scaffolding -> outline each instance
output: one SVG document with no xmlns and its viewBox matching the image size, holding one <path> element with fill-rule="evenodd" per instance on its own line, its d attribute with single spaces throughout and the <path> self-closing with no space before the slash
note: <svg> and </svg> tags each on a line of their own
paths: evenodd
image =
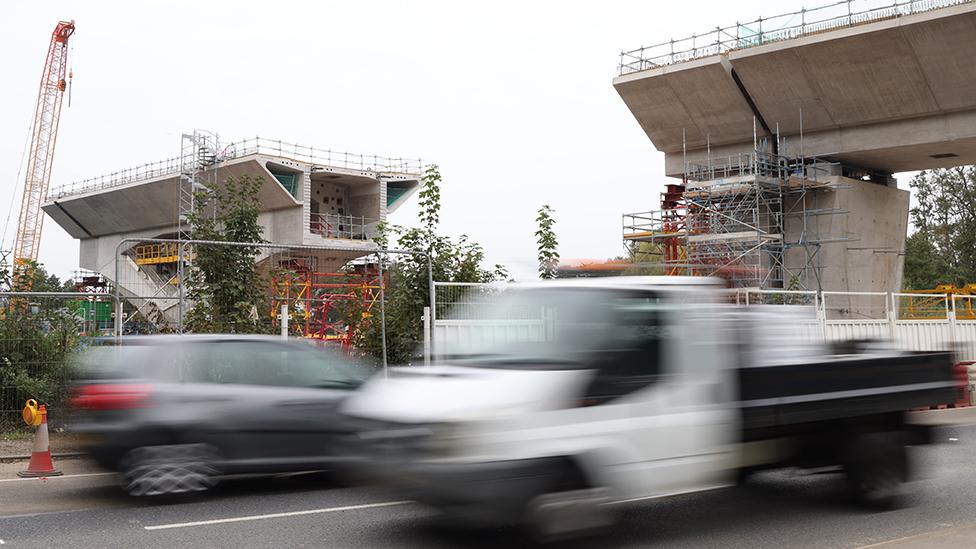
<svg viewBox="0 0 976 549">
<path fill-rule="evenodd" d="M 134 247 L 135 263 L 140 266 L 145 265 L 150 265 L 176 263 L 179 259 L 179 247 L 176 243 L 151 243 L 140 245 Z"/>
<path fill-rule="evenodd" d="M 681 184 L 669 184 L 661 196 L 661 210 L 623 215 L 623 237 L 636 262 L 656 264 L 668 275 L 719 276 L 727 279 L 733 287 L 803 290 L 819 290 L 822 267 L 819 252 L 824 243 L 846 240 L 845 236 L 836 237 L 819 234 L 820 224 L 813 220 L 816 216 L 844 213 L 840 208 L 819 208 L 821 194 L 841 187 L 839 183 L 829 177 L 831 164 L 813 158 L 789 157 L 763 152 L 757 148 L 753 153 L 710 159 L 704 164 L 688 164 Z"/>
<path fill-rule="evenodd" d="M 355 262 L 347 266 L 343 272 L 320 272 L 316 269 L 314 258 L 289 258 L 278 261 L 271 276 L 271 307 L 270 314 L 273 325 L 278 326 L 281 321 L 282 305 L 287 304 L 289 334 L 336 343 L 346 349 L 350 347 L 357 330 L 363 330 L 372 317 L 372 310 L 378 301 L 382 283 L 377 265 L 369 262 Z"/>
<path fill-rule="evenodd" d="M 111 293 L 111 283 L 103 276 L 97 272 L 85 269 L 79 269 L 72 272 L 71 282 L 74 284 L 74 291 L 79 292 L 99 294 L 106 294 Z"/>
</svg>

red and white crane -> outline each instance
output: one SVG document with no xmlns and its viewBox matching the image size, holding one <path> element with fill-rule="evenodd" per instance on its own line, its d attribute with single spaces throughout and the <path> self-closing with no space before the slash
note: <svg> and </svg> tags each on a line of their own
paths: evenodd
<svg viewBox="0 0 976 549">
<path fill-rule="evenodd" d="M 67 68 L 68 40 L 75 30 L 74 21 L 60 21 L 53 32 L 42 75 L 31 133 L 30 149 L 14 248 L 14 265 L 20 270 L 37 260 L 44 216 L 40 206 L 48 191 L 63 96 L 68 84 L 65 78 Z"/>
</svg>

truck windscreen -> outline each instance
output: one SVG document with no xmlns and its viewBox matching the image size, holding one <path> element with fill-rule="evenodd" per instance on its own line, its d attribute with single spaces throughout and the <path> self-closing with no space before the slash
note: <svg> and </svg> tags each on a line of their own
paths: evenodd
<svg viewBox="0 0 976 549">
<path fill-rule="evenodd" d="M 660 313 L 666 306 L 654 292 L 647 291 L 571 288 L 531 288 L 505 291 L 487 298 L 478 319 L 470 319 L 472 336 L 445 349 L 454 361 L 461 361 L 470 366 L 527 369 L 560 369 L 593 368 L 610 354 L 626 353 L 645 348 L 666 336 Z"/>
</svg>

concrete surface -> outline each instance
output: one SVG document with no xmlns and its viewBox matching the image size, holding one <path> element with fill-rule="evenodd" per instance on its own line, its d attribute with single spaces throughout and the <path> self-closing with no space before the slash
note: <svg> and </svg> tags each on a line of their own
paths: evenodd
<svg viewBox="0 0 976 549">
<path fill-rule="evenodd" d="M 685 132 L 689 162 L 703 161 L 709 139 L 713 157 L 752 151 L 754 112 L 745 97 L 751 98 L 760 116 L 774 133 L 777 124 L 791 155 L 799 154 L 800 113 L 802 109 L 803 154 L 840 160 L 852 165 L 888 173 L 976 163 L 976 67 L 969 54 L 976 45 L 976 4 L 967 4 L 827 32 L 624 75 L 613 80 L 616 89 L 658 150 L 666 152 L 666 174 L 676 176 L 682 172 L 682 128 Z M 742 82 L 744 93 L 735 85 L 732 70 Z M 957 155 L 946 158 L 932 158 L 944 154 Z M 759 137 L 766 135 L 760 126 Z"/>
<path fill-rule="evenodd" d="M 805 208 L 809 211 L 834 210 L 842 213 L 807 216 L 805 228 L 801 216 L 787 216 L 784 223 L 787 242 L 798 242 L 805 229 L 807 240 L 826 239 L 811 262 L 819 271 L 819 284 L 811 271 L 800 277 L 808 289 L 847 292 L 901 292 L 904 257 L 904 249 L 909 213 L 909 191 L 889 186 L 847 178 L 833 176 L 827 179 L 836 189 L 807 193 Z M 807 263 L 805 254 L 814 252 L 816 248 L 795 247 L 784 251 L 784 261 L 789 271 L 799 273 Z M 786 211 L 799 211 L 803 208 L 792 199 L 783 204 Z M 848 240 L 828 241 L 843 238 Z"/>
</svg>

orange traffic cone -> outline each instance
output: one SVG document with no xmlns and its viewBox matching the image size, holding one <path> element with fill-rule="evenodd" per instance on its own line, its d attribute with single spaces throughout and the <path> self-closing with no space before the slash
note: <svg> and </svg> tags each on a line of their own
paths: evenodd
<svg viewBox="0 0 976 549">
<path fill-rule="evenodd" d="M 46 407 L 42 404 L 39 408 L 40 422 L 35 437 L 30 462 L 27 470 L 18 472 L 18 476 L 28 478 L 38 477 L 59 476 L 64 473 L 54 467 L 50 450 L 49 441 L 46 412 Z"/>
</svg>

